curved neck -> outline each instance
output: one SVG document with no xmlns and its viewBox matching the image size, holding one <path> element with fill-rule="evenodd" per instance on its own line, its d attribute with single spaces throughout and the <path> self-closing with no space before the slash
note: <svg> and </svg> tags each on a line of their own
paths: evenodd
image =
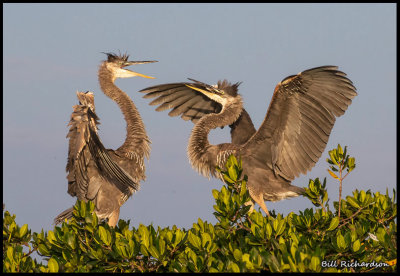
<svg viewBox="0 0 400 276">
<path fill-rule="evenodd" d="M 128 157 L 132 158 L 132 154 L 138 154 L 147 158 L 149 157 L 150 146 L 149 145 L 150 141 L 146 133 L 145 128 L 139 113 L 131 98 L 114 84 L 115 79 L 107 67 L 105 63 L 100 65 L 98 74 L 101 90 L 102 88 L 103 93 L 117 103 L 122 113 L 127 124 L 126 128 L 127 132 L 126 138 L 122 146 L 116 150 L 124 154 Z"/>
<path fill-rule="evenodd" d="M 213 129 L 231 124 L 236 121 L 242 112 L 243 106 L 240 96 L 238 96 L 232 102 L 225 105 L 219 114 L 213 113 L 206 115 L 199 120 L 192 130 L 188 146 L 188 154 L 190 162 L 194 168 L 204 175 L 208 176 L 210 172 L 213 176 L 216 163 L 217 156 L 219 152 L 214 149 L 211 149 L 208 137 L 209 132 Z"/>
</svg>

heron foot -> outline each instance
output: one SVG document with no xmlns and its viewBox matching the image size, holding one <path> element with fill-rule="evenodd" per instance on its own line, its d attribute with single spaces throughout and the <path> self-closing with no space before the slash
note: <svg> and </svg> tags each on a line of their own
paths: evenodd
<svg viewBox="0 0 400 276">
<path fill-rule="evenodd" d="M 263 195 L 262 193 L 258 195 L 259 196 L 253 197 L 253 199 L 254 201 L 259 204 L 259 205 L 266 214 L 268 216 L 270 216 L 269 212 L 265 204 L 264 197 L 263 199 Z"/>
</svg>

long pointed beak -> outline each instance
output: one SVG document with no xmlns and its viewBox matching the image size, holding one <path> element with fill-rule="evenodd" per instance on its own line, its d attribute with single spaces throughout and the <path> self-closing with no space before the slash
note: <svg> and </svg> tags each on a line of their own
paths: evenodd
<svg viewBox="0 0 400 276">
<path fill-rule="evenodd" d="M 126 65 L 127 66 L 141 64 L 152 63 L 157 62 L 159 62 L 154 60 L 152 61 L 128 61 L 125 63 Z"/>
<path fill-rule="evenodd" d="M 215 90 L 217 89 L 212 89 L 212 91 L 207 90 L 203 89 L 193 86 L 186 84 L 184 84 L 188 87 L 192 89 L 200 92 L 206 96 L 211 99 L 216 100 L 216 97 L 218 97 L 223 94 L 223 91 Z"/>
<path fill-rule="evenodd" d="M 128 70 L 132 73 L 132 76 L 137 76 L 145 78 L 154 79 L 156 78 L 154 77 L 153 77 L 142 74 L 132 71 Z"/>
<path fill-rule="evenodd" d="M 154 77 L 153 77 L 138 73 L 127 69 L 122 69 L 125 70 L 128 76 L 126 77 L 132 77 L 137 76 L 145 78 L 154 79 L 156 78 Z M 127 61 L 126 63 L 125 61 L 124 67 L 127 66 L 141 64 L 152 63 L 157 62 L 159 61 Z"/>
</svg>

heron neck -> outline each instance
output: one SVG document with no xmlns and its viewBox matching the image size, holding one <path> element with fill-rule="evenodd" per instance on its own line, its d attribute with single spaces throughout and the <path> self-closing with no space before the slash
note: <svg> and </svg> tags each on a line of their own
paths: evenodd
<svg viewBox="0 0 400 276">
<path fill-rule="evenodd" d="M 118 104 L 119 107 L 124 116 L 127 125 L 126 127 L 127 133 L 126 138 L 122 146 L 116 150 L 128 156 L 133 153 L 143 156 L 149 157 L 150 146 L 149 145 L 150 141 L 146 133 L 144 125 L 140 115 L 135 105 L 129 96 L 114 84 L 115 79 L 104 63 L 100 66 L 98 75 L 100 86 L 105 95 L 106 95 Z"/>
<path fill-rule="evenodd" d="M 218 152 L 215 152 L 211 149 L 208 137 L 209 132 L 213 129 L 231 124 L 237 120 L 242 111 L 243 105 L 240 96 L 237 97 L 234 102 L 228 104 L 217 114 L 213 113 L 206 115 L 200 119 L 192 130 L 188 146 L 188 153 L 189 159 L 193 167 L 206 176 L 210 173 L 213 174 L 213 170 L 215 169 L 215 159 Z"/>
</svg>

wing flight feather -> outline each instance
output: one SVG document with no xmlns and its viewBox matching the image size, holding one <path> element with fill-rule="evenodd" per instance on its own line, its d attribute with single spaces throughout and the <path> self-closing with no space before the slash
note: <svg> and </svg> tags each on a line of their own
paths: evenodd
<svg viewBox="0 0 400 276">
<path fill-rule="evenodd" d="M 242 148 L 254 157 L 268 166 L 277 174 L 291 181 L 301 173 L 305 173 L 313 167 L 320 157 L 325 148 L 336 118 L 344 114 L 353 99 L 357 94 L 352 82 L 335 66 L 323 66 L 304 71 L 294 76 L 290 76 L 281 81 L 276 87 L 265 118 L 259 129 Z"/>
<path fill-rule="evenodd" d="M 69 124 L 70 128 L 67 137 L 69 141 L 68 159 L 66 169 L 68 173 L 68 193 L 81 199 L 88 199 L 87 197 L 89 186 L 91 191 L 98 190 L 97 183 L 90 182 L 90 175 L 100 175 L 118 187 L 122 192 L 127 193 L 130 187 L 137 191 L 139 188 L 139 184 L 135 182 L 129 174 L 115 162 L 111 158 L 108 152 L 104 147 L 97 133 L 98 118 L 94 111 L 94 97 L 92 93 L 77 92 L 77 94 L 80 104 L 73 107 L 73 111 Z"/>
</svg>

